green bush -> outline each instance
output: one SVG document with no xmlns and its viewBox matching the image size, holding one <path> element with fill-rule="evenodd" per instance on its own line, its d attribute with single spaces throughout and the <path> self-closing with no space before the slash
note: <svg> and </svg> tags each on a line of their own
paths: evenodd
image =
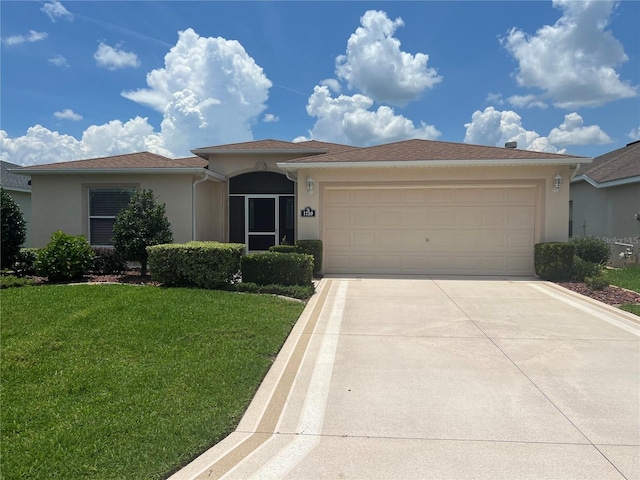
<svg viewBox="0 0 640 480">
<path fill-rule="evenodd" d="M 314 261 L 313 268 L 313 273 L 315 274 L 319 273 L 322 268 L 323 252 L 323 246 L 321 240 L 297 240 L 296 243 L 296 247 L 298 247 L 298 253 L 308 254 L 313 256 Z"/>
<path fill-rule="evenodd" d="M 572 279 L 577 281 L 582 282 L 588 277 L 596 277 L 602 274 L 602 269 L 601 265 L 588 261 L 587 261 L 576 255 L 575 254 L 573 262 L 573 268 Z"/>
<path fill-rule="evenodd" d="M 581 236 L 570 239 L 569 243 L 575 247 L 575 255 L 588 262 L 604 265 L 609 261 L 610 253 L 610 248 L 606 241 L 590 237 L 584 237 Z"/>
<path fill-rule="evenodd" d="M 245 250 L 245 244 L 210 242 L 190 242 L 185 244 L 168 244 L 148 247 L 149 270 L 153 279 L 162 283 L 167 286 L 191 286 L 210 289 L 216 289 L 223 288 L 233 283 L 240 270 L 240 260 Z"/>
<path fill-rule="evenodd" d="M 589 277 L 585 278 L 585 284 L 593 290 L 602 290 L 610 285 L 608 281 L 602 276 L 596 276 L 594 277 Z"/>
<path fill-rule="evenodd" d="M 36 273 L 35 264 L 39 250 L 38 248 L 21 248 L 16 258 L 13 268 L 15 274 L 20 276 L 31 275 L 35 275 Z"/>
<path fill-rule="evenodd" d="M 90 246 L 84 236 L 74 236 L 68 235 L 61 231 L 58 231 L 53 234 L 49 243 L 46 247 L 40 250 L 35 263 L 36 273 L 41 276 L 46 276 L 52 281 L 66 281 L 80 278 L 88 272 L 93 265 L 94 254 Z"/>
<path fill-rule="evenodd" d="M 298 247 L 294 245 L 274 245 L 268 248 L 270 252 L 285 253 L 300 253 Z"/>
<path fill-rule="evenodd" d="M 1 225 L 0 238 L 0 269 L 12 268 L 21 246 L 24 242 L 26 237 L 26 224 L 21 211 L 18 205 L 8 193 L 4 189 L 0 188 L 0 221 Z"/>
<path fill-rule="evenodd" d="M 30 286 L 34 285 L 36 283 L 31 279 L 17 277 L 13 275 L 2 275 L 0 278 L 0 289 L 13 288 L 17 287 Z"/>
<path fill-rule="evenodd" d="M 129 204 L 118 213 L 113 228 L 113 246 L 123 259 L 140 262 L 142 276 L 147 274 L 147 246 L 171 243 L 173 239 L 170 223 L 166 215 L 166 204 L 159 204 L 152 190 L 137 189 L 131 198 Z"/>
<path fill-rule="evenodd" d="M 313 284 L 309 285 L 260 285 L 250 282 L 243 282 L 236 285 L 236 290 L 240 292 L 262 294 L 271 294 L 280 295 L 303 300 L 310 298 L 315 292 L 315 288 Z"/>
<path fill-rule="evenodd" d="M 534 246 L 534 254 L 535 272 L 541 278 L 547 280 L 563 280 L 571 278 L 573 271 L 574 246 L 568 243 L 556 242 L 550 242 L 548 243 L 539 243 Z"/>
<path fill-rule="evenodd" d="M 92 271 L 98 274 L 107 275 L 121 273 L 126 271 L 127 267 L 126 263 L 114 248 L 98 247 L 93 247 L 92 250 L 94 254 L 94 261 Z"/>
<path fill-rule="evenodd" d="M 313 258 L 311 255 L 296 253 L 286 254 L 274 252 L 252 254 L 245 256 L 241 259 L 241 264 L 242 278 L 243 282 L 251 282 L 260 285 L 268 285 L 272 284 L 285 285 L 308 285 L 312 284 L 313 272 Z"/>
</svg>

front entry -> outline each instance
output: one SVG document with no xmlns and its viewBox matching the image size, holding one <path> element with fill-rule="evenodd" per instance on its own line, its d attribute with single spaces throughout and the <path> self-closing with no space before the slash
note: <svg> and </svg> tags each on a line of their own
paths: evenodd
<svg viewBox="0 0 640 480">
<path fill-rule="evenodd" d="M 295 243 L 295 207 L 294 184 L 283 175 L 271 172 L 253 172 L 230 179 L 229 212 L 229 241 L 235 243 L 244 243 L 247 247 L 247 252 L 267 251 L 271 245 L 290 244 Z"/>
</svg>

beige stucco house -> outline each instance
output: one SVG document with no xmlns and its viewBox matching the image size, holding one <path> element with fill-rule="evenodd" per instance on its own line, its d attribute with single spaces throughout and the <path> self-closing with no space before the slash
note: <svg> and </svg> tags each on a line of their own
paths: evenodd
<svg viewBox="0 0 640 480">
<path fill-rule="evenodd" d="M 22 246 L 27 247 L 31 247 L 31 192 L 30 177 L 23 175 L 19 175 L 10 171 L 21 166 L 8 162 L 0 161 L 0 183 L 2 188 L 9 194 L 19 207 L 26 224 L 26 234 L 25 241 Z"/>
<path fill-rule="evenodd" d="M 172 160 L 149 152 L 29 167 L 19 171 L 32 177 L 33 233 L 36 246 L 45 245 L 53 231 L 61 229 L 70 234 L 85 234 L 92 245 L 109 245 L 112 221 L 134 187 L 151 189 L 166 206 L 176 243 L 194 239 L 245 243 L 249 252 L 265 250 L 273 244 L 292 243 L 297 239 L 322 239 L 324 248 L 323 273 L 346 274 L 426 274 L 533 275 L 533 246 L 540 241 L 567 241 L 569 213 L 569 179 L 579 164 L 588 163 L 592 159 L 503 148 L 421 140 L 411 140 L 364 148 L 314 141 L 295 143 L 273 139 L 193 149 L 194 157 Z"/>
<path fill-rule="evenodd" d="M 626 250 L 628 245 L 632 245 L 631 249 L 636 255 L 640 246 L 640 141 L 636 141 L 616 150 L 593 159 L 593 163 L 580 168 L 570 185 L 570 236 L 591 236 L 604 239 L 610 244 L 612 252 L 612 264 L 618 266 L 623 262 L 618 255 Z"/>
</svg>

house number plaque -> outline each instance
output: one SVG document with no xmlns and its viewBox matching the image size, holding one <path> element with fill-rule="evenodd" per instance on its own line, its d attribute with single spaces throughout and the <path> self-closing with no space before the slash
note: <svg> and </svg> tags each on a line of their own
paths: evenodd
<svg viewBox="0 0 640 480">
<path fill-rule="evenodd" d="M 315 217 L 316 215 L 316 211 L 310 207 L 307 207 L 302 210 L 301 211 L 301 216 L 304 217 Z"/>
</svg>

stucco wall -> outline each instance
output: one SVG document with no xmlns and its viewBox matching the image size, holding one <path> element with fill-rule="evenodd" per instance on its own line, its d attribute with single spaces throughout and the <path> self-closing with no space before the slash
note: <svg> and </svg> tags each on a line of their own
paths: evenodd
<svg viewBox="0 0 640 480">
<path fill-rule="evenodd" d="M 192 232 L 192 176 L 167 174 L 151 175 L 68 175 L 32 175 L 32 245 L 40 248 L 47 244 L 52 233 L 59 229 L 73 235 L 88 235 L 88 188 L 93 187 L 128 186 L 151 189 L 161 202 L 166 203 L 167 216 L 171 224 L 175 242 L 179 243 L 191 240 Z"/>
<path fill-rule="evenodd" d="M 298 199 L 298 239 L 321 239 L 323 190 L 326 186 L 375 186 L 428 184 L 451 185 L 471 184 L 520 185 L 527 184 L 536 185 L 539 192 L 538 197 L 537 242 L 546 241 L 567 241 L 568 235 L 569 167 L 545 166 L 541 167 L 531 166 L 527 167 L 441 167 L 337 169 L 299 170 L 298 175 L 297 191 Z M 563 178 L 563 183 L 559 192 L 552 192 L 553 178 L 558 172 Z M 308 206 L 317 211 L 315 218 L 300 218 L 300 210 Z M 314 193 L 310 196 L 307 191 L 306 180 L 311 176 L 314 180 Z"/>
</svg>

